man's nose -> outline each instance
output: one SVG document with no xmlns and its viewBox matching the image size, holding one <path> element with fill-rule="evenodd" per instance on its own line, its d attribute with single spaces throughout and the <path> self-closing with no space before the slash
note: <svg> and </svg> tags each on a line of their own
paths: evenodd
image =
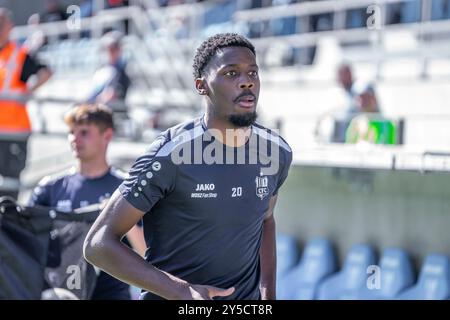
<svg viewBox="0 0 450 320">
<path fill-rule="evenodd" d="M 240 82 L 239 85 L 240 89 L 250 89 L 254 87 L 254 80 L 249 77 L 248 75 L 245 75 L 240 78 Z"/>
<path fill-rule="evenodd" d="M 80 137 L 81 136 L 73 133 L 71 135 L 70 133 L 68 138 L 71 143 L 79 141 Z"/>
</svg>

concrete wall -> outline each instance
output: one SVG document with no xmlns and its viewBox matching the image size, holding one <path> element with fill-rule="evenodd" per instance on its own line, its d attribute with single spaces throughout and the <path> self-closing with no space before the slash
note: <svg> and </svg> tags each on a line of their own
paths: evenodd
<svg viewBox="0 0 450 320">
<path fill-rule="evenodd" d="M 418 267 L 424 256 L 432 252 L 437 252 L 450 255 L 450 174 L 422 174 L 415 172 L 367 171 L 352 169 L 339 169 L 293 166 L 287 181 L 280 194 L 276 211 L 277 231 L 297 236 L 301 247 L 308 240 L 316 236 L 327 236 L 335 245 L 341 261 L 352 245 L 361 242 L 371 243 L 380 252 L 384 247 L 395 246 L 407 249 Z"/>
</svg>

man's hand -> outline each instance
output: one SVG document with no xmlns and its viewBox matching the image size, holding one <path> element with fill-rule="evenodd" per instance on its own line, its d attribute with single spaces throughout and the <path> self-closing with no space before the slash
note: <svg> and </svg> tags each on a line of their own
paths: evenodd
<svg viewBox="0 0 450 320">
<path fill-rule="evenodd" d="M 184 299 L 189 300 L 212 300 L 212 298 L 218 296 L 225 297 L 231 295 L 235 290 L 235 288 L 233 287 L 227 289 L 223 289 L 211 286 L 205 285 L 189 285 L 189 293 L 187 297 Z"/>
</svg>

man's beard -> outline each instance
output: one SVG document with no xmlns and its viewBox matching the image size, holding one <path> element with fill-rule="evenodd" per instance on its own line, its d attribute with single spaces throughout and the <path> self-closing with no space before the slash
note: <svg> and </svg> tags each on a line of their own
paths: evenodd
<svg viewBox="0 0 450 320">
<path fill-rule="evenodd" d="M 257 117 L 257 115 L 256 111 L 251 112 L 242 114 L 233 114 L 228 117 L 229 122 L 232 124 L 236 127 L 247 127 L 254 123 Z"/>
</svg>

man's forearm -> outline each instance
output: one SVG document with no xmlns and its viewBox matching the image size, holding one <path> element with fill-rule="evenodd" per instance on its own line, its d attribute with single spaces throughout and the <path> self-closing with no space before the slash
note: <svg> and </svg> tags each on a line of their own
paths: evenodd
<svg viewBox="0 0 450 320">
<path fill-rule="evenodd" d="M 33 84 L 29 89 L 30 92 L 34 92 L 35 91 L 46 82 L 49 80 L 52 74 L 52 73 L 49 68 L 45 68 L 43 69 L 42 69 L 38 72 L 37 77 L 36 83 Z"/>
<path fill-rule="evenodd" d="M 276 299 L 276 255 L 275 248 L 276 250 L 275 237 L 275 222 L 273 216 L 265 220 L 263 227 L 263 231 L 261 248 L 260 252 L 261 266 L 261 285 L 260 285 L 262 300 L 272 300 Z"/>
<path fill-rule="evenodd" d="M 85 257 L 89 262 L 122 281 L 143 289 L 154 293 L 166 299 L 186 299 L 186 294 L 189 290 L 187 282 L 162 271 L 149 264 L 130 248 L 123 244 L 117 239 L 113 239 L 105 240 L 103 238 L 101 246 L 86 244 L 84 250 Z"/>
</svg>

